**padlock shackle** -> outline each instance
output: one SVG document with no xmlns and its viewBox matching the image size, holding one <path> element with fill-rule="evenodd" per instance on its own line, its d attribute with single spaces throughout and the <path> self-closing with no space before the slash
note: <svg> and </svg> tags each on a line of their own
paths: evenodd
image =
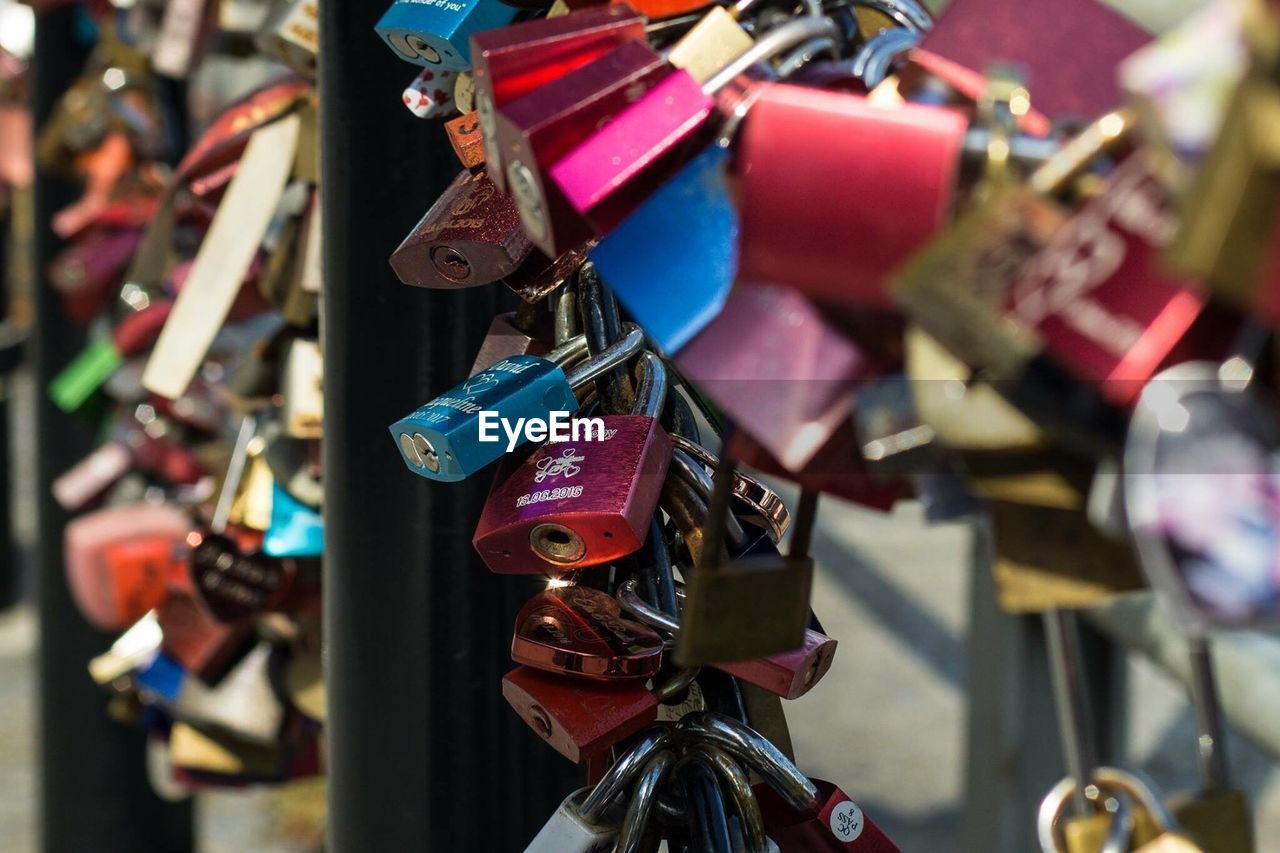
<svg viewBox="0 0 1280 853">
<path fill-rule="evenodd" d="M 922 36 L 916 31 L 900 28 L 891 28 L 882 31 L 870 38 L 849 58 L 837 64 L 849 67 L 850 72 L 864 83 L 871 90 L 887 77 L 892 63 L 895 58 L 918 45 Z"/>
<path fill-rule="evenodd" d="M 678 670 L 664 683 L 653 688 L 653 695 L 659 704 L 664 704 L 672 698 L 678 695 L 692 684 L 700 673 L 702 668 L 695 666 Z"/>
<path fill-rule="evenodd" d="M 1136 125 L 1136 114 L 1126 107 L 1108 113 L 1100 117 L 1063 145 L 1056 154 L 1030 175 L 1027 181 L 1030 188 L 1040 195 L 1051 195 L 1061 191 L 1102 154 L 1107 153 L 1130 136 Z"/>
<path fill-rule="evenodd" d="M 561 366 L 573 364 L 588 356 L 588 347 L 585 334 L 579 334 L 572 337 L 563 343 L 558 345 L 541 358 Z"/>
<path fill-rule="evenodd" d="M 575 389 L 625 363 L 642 350 L 645 340 L 643 332 L 633 324 L 624 324 L 624 336 L 617 342 L 584 363 L 566 372 L 566 378 L 570 387 Z M 582 349 L 586 348 L 585 335 L 582 340 Z"/>
<path fill-rule="evenodd" d="M 632 414 L 645 416 L 657 420 L 661 417 L 668 396 L 669 384 L 666 366 L 662 359 L 651 351 L 645 351 L 638 360 L 638 377 Z"/>
<path fill-rule="evenodd" d="M 685 753 L 702 759 L 717 773 L 723 790 L 728 793 L 741 820 L 747 853 L 767 853 L 769 848 L 762 814 L 752 789 L 749 776 L 735 760 L 724 750 L 712 744 L 703 742 L 692 744 Z"/>
<path fill-rule="evenodd" d="M 710 96 L 728 84 L 757 63 L 770 59 L 786 50 L 816 38 L 826 38 L 838 46 L 839 30 L 837 24 L 829 18 L 808 16 L 789 22 L 770 31 L 762 37 L 750 48 L 705 82 L 701 90 Z"/>
<path fill-rule="evenodd" d="M 659 611 L 641 598 L 638 593 L 638 583 L 635 579 L 626 581 L 618 590 L 616 597 L 623 610 L 648 626 L 675 636 L 679 634 L 680 627 L 677 619 Z"/>
<path fill-rule="evenodd" d="M 242 420 L 210 524 L 211 532 L 222 534 L 225 530 L 247 465 L 250 444 L 257 433 L 257 417 L 253 414 L 249 414 Z"/>
<path fill-rule="evenodd" d="M 783 753 L 766 738 L 736 720 L 710 711 L 699 711 L 688 714 L 677 723 L 676 732 L 708 740 L 748 763 L 797 812 L 811 816 L 817 814 L 821 804 L 818 789 Z"/>
<path fill-rule="evenodd" d="M 690 486 L 705 505 L 709 506 L 714 495 L 715 484 L 712 478 L 699 463 L 681 450 L 674 450 L 669 470 Z M 746 534 L 740 522 L 731 512 L 726 512 L 723 524 L 708 529 L 723 529 L 724 535 L 736 549 L 746 544 Z M 708 538 L 708 546 L 713 548 L 712 541 L 719 542 L 722 537 Z M 709 508 L 706 523 L 711 523 Z"/>
<path fill-rule="evenodd" d="M 738 853 L 732 848 L 733 840 L 730 836 L 728 816 L 715 773 L 711 766 L 699 756 L 686 754 L 677 763 L 673 776 L 679 780 L 680 790 L 684 796 L 688 825 L 694 848 L 702 853 Z"/>
<path fill-rule="evenodd" d="M 732 15 L 735 20 L 739 20 L 745 15 L 755 10 L 756 6 L 772 2 L 772 0 L 738 0 L 726 10 Z M 822 17 L 823 11 L 821 0 L 801 0 L 806 10 L 807 15 L 813 17 Z"/>
<path fill-rule="evenodd" d="M 553 315 L 553 342 L 556 347 L 568 342 L 578 334 L 578 317 L 577 294 L 570 280 L 551 294 L 550 299 L 552 303 Z"/>
<path fill-rule="evenodd" d="M 733 478 L 733 494 L 760 516 L 772 541 L 776 544 L 783 536 L 791 524 L 791 514 L 781 496 L 762 482 L 736 469 Z M 715 469 L 719 463 L 719 457 L 698 443 L 680 435 L 672 434 L 671 439 L 674 447 L 708 468 Z"/>
<path fill-rule="evenodd" d="M 586 796 L 579 807 L 581 815 L 590 823 L 598 824 L 607 808 L 619 794 L 628 788 L 654 753 L 671 741 L 671 730 L 666 727 L 658 726 L 647 729 L 639 735 L 632 745 L 609 769 L 597 784 Z"/>
<path fill-rule="evenodd" d="M 1116 807 L 1099 853 L 1128 853 L 1131 847 L 1134 825 L 1134 819 L 1128 797 L 1123 794 L 1118 794 L 1113 797 Z"/>
<path fill-rule="evenodd" d="M 643 769 L 637 782 L 626 812 L 615 848 L 615 853 L 639 853 L 646 835 L 645 830 L 651 818 L 660 786 L 676 763 L 675 753 L 668 749 L 663 749 L 652 756 Z"/>
</svg>

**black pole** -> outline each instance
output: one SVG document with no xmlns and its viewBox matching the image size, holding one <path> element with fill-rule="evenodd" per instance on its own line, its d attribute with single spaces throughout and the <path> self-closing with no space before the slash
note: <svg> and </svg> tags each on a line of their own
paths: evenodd
<svg viewBox="0 0 1280 853">
<path fill-rule="evenodd" d="M 491 319 L 509 299 L 501 285 L 449 292 L 414 289 L 397 281 L 387 257 L 459 169 L 438 122 L 416 120 L 401 104 L 400 93 L 416 70 L 393 55 L 372 29 L 387 4 L 370 0 L 329 0 L 322 4 L 321 79 L 325 289 L 322 331 L 326 363 L 325 510 L 326 519 L 325 616 L 328 667 L 329 847 L 334 851 L 443 849 L 481 851 L 520 850 L 582 776 L 525 728 L 501 697 L 500 678 L 511 666 L 509 650 L 515 611 L 537 587 L 531 580 L 490 575 L 469 544 L 492 473 L 486 470 L 462 483 L 432 484 L 406 470 L 386 427 L 465 376 Z"/>
<path fill-rule="evenodd" d="M 50 496 L 51 481 L 92 448 L 93 425 L 61 414 L 44 392 L 52 376 L 72 359 L 85 342 L 83 332 L 68 321 L 42 271 L 60 245 L 49 227 L 52 215 L 76 196 L 73 188 L 39 171 L 35 183 L 34 295 L 36 328 L 33 346 L 37 392 L 37 552 L 40 655 L 39 673 L 42 849 L 59 853 L 133 853 L 192 850 L 192 811 L 189 804 L 170 804 L 155 797 L 146 778 L 144 733 L 117 724 L 106 716 L 104 696 L 87 674 L 87 661 L 108 648 L 113 638 L 92 628 L 78 615 L 65 582 L 61 535 L 67 516 Z M 74 37 L 74 9 L 66 8 L 39 15 L 33 63 L 33 110 L 37 127 L 81 68 L 86 50 Z"/>
</svg>

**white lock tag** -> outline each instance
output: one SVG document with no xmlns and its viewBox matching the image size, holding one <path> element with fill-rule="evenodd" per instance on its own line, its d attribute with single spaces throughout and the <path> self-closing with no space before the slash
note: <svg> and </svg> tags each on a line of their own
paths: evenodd
<svg viewBox="0 0 1280 853">
<path fill-rule="evenodd" d="M 294 162 L 301 121 L 296 114 L 285 117 L 254 132 L 195 259 L 188 278 L 161 333 L 144 372 L 143 385 L 148 391 L 173 400 L 185 393 L 234 302 L 283 193 Z"/>
</svg>

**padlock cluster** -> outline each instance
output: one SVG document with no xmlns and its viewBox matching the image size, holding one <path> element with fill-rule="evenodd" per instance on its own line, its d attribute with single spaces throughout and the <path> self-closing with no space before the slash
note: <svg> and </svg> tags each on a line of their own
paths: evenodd
<svg viewBox="0 0 1280 853">
<path fill-rule="evenodd" d="M 1249 804 L 1227 781 L 1208 634 L 1275 622 L 1280 610 L 1275 352 L 1278 187 L 1273 159 L 1280 17 L 1272 3 L 1215 4 L 1158 40 L 1093 0 L 1046 20 L 1000 0 L 954 0 L 936 20 L 913 0 L 710 5 L 672 1 L 429 4 L 396 0 L 376 28 L 396 56 L 423 68 L 403 96 L 415 116 L 440 117 L 462 169 L 389 259 L 404 284 L 445 290 L 504 284 L 521 298 L 520 310 L 495 319 L 469 377 L 390 426 L 406 467 L 431 481 L 456 482 L 499 463 L 472 543 L 491 571 L 550 578 L 518 615 L 504 696 L 532 729 L 604 787 L 570 797 L 532 849 L 635 849 L 655 833 L 692 849 L 764 849 L 730 766 L 744 754 L 663 753 L 655 744 L 711 712 L 785 742 L 744 696 L 796 697 L 814 686 L 835 648 L 811 615 L 809 540 L 820 493 L 883 509 L 914 492 L 934 520 L 985 512 L 994 541 L 996 599 L 1006 612 L 1043 614 L 1064 728 L 1083 718 L 1073 612 L 1150 585 L 1177 614 L 1191 645 L 1204 789 L 1170 811 L 1148 782 L 1123 769 L 1095 766 L 1086 731 L 1064 730 L 1069 773 L 1041 808 L 1040 845 L 1051 850 L 1251 849 Z M 776 545 L 788 518 L 776 495 L 737 466 L 795 482 L 802 490 L 786 555 Z M 766 831 L 784 849 L 893 849 L 841 836 L 831 820 L 804 844 L 782 844 L 764 808 Z M 666 802 L 661 779 L 680 763 L 700 765 Z M 724 823 L 725 838 L 697 836 L 697 827 Z M 721 793 L 698 793 L 694 777 Z"/>
<path fill-rule="evenodd" d="M 96 628 L 119 637 L 87 665 L 114 719 L 147 730 L 151 784 L 163 797 L 181 798 L 203 787 L 280 782 L 321 773 L 320 740 L 325 713 L 320 632 L 322 370 L 317 311 L 320 287 L 315 71 L 315 1 L 258 5 L 256 22 L 231 15 L 244 4 L 133 3 L 126 11 L 89 3 L 78 9 L 96 41 L 86 64 L 37 133 L 38 167 L 84 185 L 84 195 L 52 215 L 51 228 L 66 243 L 45 272 L 70 320 L 87 328 L 88 346 L 59 372 L 47 391 L 55 406 L 97 430 L 98 447 L 54 481 L 53 498 L 70 515 L 63 542 L 68 588 L 83 617 Z M 287 64 L 244 64 L 200 76 L 204 57 L 227 57 L 230 43 Z M 178 79 L 191 81 L 191 107 L 172 96 Z M 188 147 L 182 141 L 187 119 L 199 132 Z"/>
</svg>

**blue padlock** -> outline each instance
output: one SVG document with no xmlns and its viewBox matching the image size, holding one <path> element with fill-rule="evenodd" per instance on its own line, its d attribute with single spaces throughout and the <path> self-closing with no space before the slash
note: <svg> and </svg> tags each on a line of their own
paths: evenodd
<svg viewBox="0 0 1280 853">
<path fill-rule="evenodd" d="M 412 64 L 449 71 L 465 71 L 471 67 L 470 38 L 473 33 L 504 27 L 513 20 L 518 10 L 498 0 L 395 0 L 376 25 L 375 30 L 399 57 Z"/>
<path fill-rule="evenodd" d="M 153 694 L 162 701 L 172 703 L 177 701 L 187 677 L 187 672 L 177 661 L 165 654 L 157 654 L 150 664 L 136 672 L 134 678 L 139 689 Z"/>
<path fill-rule="evenodd" d="M 588 253 L 599 274 L 663 355 L 673 355 L 719 314 L 731 289 L 736 274 L 739 219 L 728 193 L 725 174 L 729 151 L 714 145 L 697 156 Z"/>
<path fill-rule="evenodd" d="M 322 516 L 318 511 L 298 501 L 278 483 L 274 483 L 270 523 L 263 540 L 263 552 L 269 556 L 281 558 L 319 557 L 323 554 L 324 532 Z"/>
<path fill-rule="evenodd" d="M 452 482 L 461 480 L 529 441 L 520 421 L 546 419 L 554 412 L 564 412 L 566 418 L 580 408 L 573 390 L 626 362 L 644 347 L 644 334 L 630 323 L 623 337 L 598 355 L 566 371 L 565 365 L 582 358 L 587 352 L 585 336 L 578 336 L 542 357 L 522 355 L 508 356 L 391 425 L 390 431 L 408 468 L 421 476 L 438 481 Z M 482 441 L 482 417 L 488 425 Z"/>
</svg>

